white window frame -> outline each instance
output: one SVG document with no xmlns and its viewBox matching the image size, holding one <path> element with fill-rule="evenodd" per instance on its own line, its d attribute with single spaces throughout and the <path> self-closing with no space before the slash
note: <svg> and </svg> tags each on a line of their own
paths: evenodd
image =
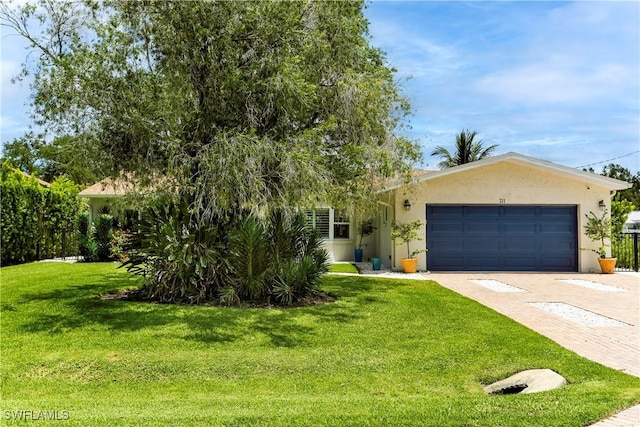
<svg viewBox="0 0 640 427">
<path fill-rule="evenodd" d="M 351 232 L 352 228 L 351 223 L 351 217 L 345 214 L 347 221 L 342 221 L 340 222 L 336 221 L 335 210 L 336 209 L 330 208 L 330 214 L 331 236 L 332 240 L 343 240 L 341 241 L 351 240 L 352 235 Z M 348 236 L 344 237 L 336 238 L 335 235 L 335 225 L 346 225 L 348 228 Z"/>
<path fill-rule="evenodd" d="M 323 239 L 328 240 L 344 241 L 348 241 L 352 239 L 352 230 L 353 228 L 351 219 L 349 216 L 347 222 L 335 222 L 335 209 L 329 206 L 318 206 L 317 208 L 309 209 L 304 211 L 306 215 L 312 214 L 310 219 L 311 224 L 315 229 L 316 225 L 316 211 L 320 210 L 324 210 L 328 209 L 329 212 L 328 237 L 322 236 Z M 349 233 L 348 237 L 339 238 L 335 238 L 334 225 L 347 225 Z"/>
</svg>

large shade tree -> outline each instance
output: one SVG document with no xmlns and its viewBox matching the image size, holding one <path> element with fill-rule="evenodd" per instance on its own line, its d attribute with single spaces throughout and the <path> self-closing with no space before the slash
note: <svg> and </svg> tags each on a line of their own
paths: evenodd
<svg viewBox="0 0 640 427">
<path fill-rule="evenodd" d="M 4 145 L 2 161 L 7 160 L 13 165 L 24 172 L 34 174 L 43 179 L 50 182 L 58 177 L 65 176 L 77 184 L 84 185 L 92 184 L 105 177 L 101 172 L 101 165 L 102 155 L 95 144 L 91 143 L 83 144 L 85 140 L 82 136 L 78 137 L 64 136 L 55 138 L 49 142 L 45 140 L 39 135 L 30 132 Z"/>
<path fill-rule="evenodd" d="M 24 75 L 33 73 L 32 100 L 34 120 L 57 134 L 80 135 L 100 148 L 113 173 L 132 170 L 141 178 L 163 176 L 182 193 L 188 193 L 198 211 L 208 217 L 248 209 L 255 212 L 309 206 L 321 201 L 366 201 L 383 179 L 407 171 L 420 155 L 417 145 L 396 135 L 410 107 L 399 91 L 382 52 L 368 44 L 368 24 L 363 15 L 363 2 L 269 1 L 264 2 L 95 0 L 67 1 L 41 0 L 37 5 L 1 4 L 2 23 L 27 39 L 37 61 L 25 64 Z"/>
<path fill-rule="evenodd" d="M 369 44 L 363 1 L 232 1 L 90 0 L 69 2 L 42 0 L 36 6 L 0 4 L 2 22 L 30 41 L 37 62 L 25 65 L 24 74 L 33 73 L 33 115 L 38 124 L 70 139 L 100 148 L 102 165 L 150 185 L 156 193 L 166 188 L 169 200 L 148 210 L 133 241 L 130 267 L 147 278 L 142 290 L 147 297 L 162 301 L 201 300 L 216 297 L 228 302 L 241 298 L 275 298 L 286 303 L 311 291 L 325 260 L 315 235 L 295 231 L 300 219 L 291 220 L 286 212 L 323 203 L 365 205 L 387 178 L 409 173 L 420 152 L 415 144 L 396 134 L 410 108 L 400 93 L 382 52 Z M 291 253 L 278 252 L 277 247 L 294 247 Z"/>
<path fill-rule="evenodd" d="M 485 147 L 482 140 L 478 141 L 474 140 L 477 135 L 477 131 L 462 130 L 456 137 L 455 153 L 452 154 L 448 149 L 442 146 L 438 146 L 432 151 L 431 155 L 440 157 L 441 160 L 438 164 L 441 169 L 452 167 L 476 161 L 490 156 L 497 147 L 497 144 Z"/>
</svg>

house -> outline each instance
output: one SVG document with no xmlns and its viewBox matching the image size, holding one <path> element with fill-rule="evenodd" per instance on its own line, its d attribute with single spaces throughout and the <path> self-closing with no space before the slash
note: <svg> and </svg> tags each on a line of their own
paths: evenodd
<svg viewBox="0 0 640 427">
<path fill-rule="evenodd" d="M 123 195 L 133 193 L 136 189 L 134 184 L 123 178 L 105 178 L 105 179 L 86 188 L 77 194 L 80 197 L 88 200 L 90 218 L 92 222 L 100 213 L 105 207 L 110 209 L 115 207 L 119 210 L 127 211 L 127 206 L 122 203 Z"/>
<path fill-rule="evenodd" d="M 615 192 L 629 187 L 629 183 L 516 153 L 507 153 L 456 167 L 435 171 L 417 171 L 410 183 L 391 183 L 379 194 L 375 233 L 363 240 L 364 260 L 377 257 L 388 266 L 399 270 L 404 248 L 395 246 L 391 238 L 392 223 L 418 220 L 422 221 L 421 241 L 412 242 L 411 249 L 427 248 L 428 252 L 419 255 L 418 269 L 436 271 L 554 271 L 583 272 L 600 271 L 595 253 L 581 248 L 594 249 L 598 246 L 584 235 L 585 215 L 592 212 L 610 211 L 610 199 Z M 310 224 L 319 229 L 325 239 L 325 246 L 335 261 L 351 261 L 357 243 L 356 224 L 345 212 L 328 206 L 321 206 L 307 212 Z M 116 184 L 92 186 L 79 194 L 88 198 L 93 212 L 127 189 Z"/>
<path fill-rule="evenodd" d="M 402 223 L 419 219 L 425 224 L 421 233 L 425 240 L 413 244 L 426 245 L 428 252 L 420 255 L 419 269 L 435 271 L 562 271 L 584 272 L 600 271 L 595 254 L 587 249 L 597 249 L 597 243 L 592 242 L 584 235 L 585 215 L 592 211 L 598 215 L 605 210 L 610 211 L 610 199 L 615 192 L 630 187 L 629 183 L 516 153 L 507 153 L 467 164 L 422 175 L 406 185 L 399 184 L 389 187 L 382 196 L 383 212 L 378 220 L 375 253 L 395 268 L 400 268 L 401 252 L 396 251 L 390 239 L 391 227 L 389 218 Z"/>
<path fill-rule="evenodd" d="M 623 232 L 636 232 L 640 231 L 640 211 L 636 210 L 631 212 L 627 218 L 623 228 Z"/>
</svg>

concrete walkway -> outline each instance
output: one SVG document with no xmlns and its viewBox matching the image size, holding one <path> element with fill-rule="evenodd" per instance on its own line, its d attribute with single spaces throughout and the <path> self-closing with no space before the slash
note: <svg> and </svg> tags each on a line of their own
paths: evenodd
<svg viewBox="0 0 640 427">
<path fill-rule="evenodd" d="M 419 275 L 424 278 L 433 280 L 450 289 L 509 317 L 585 357 L 604 365 L 640 377 L 640 275 L 636 273 L 617 273 L 613 275 L 566 273 L 431 273 Z M 589 311 L 587 318 L 593 313 L 623 323 L 618 326 L 587 326 L 585 322 L 578 323 L 562 313 L 553 314 L 528 303 L 563 303 Z M 597 427 L 640 427 L 640 404 L 592 426 Z M 523 290 L 519 292 L 498 291 L 478 284 L 471 280 L 489 281 L 499 286 L 503 283 Z M 570 310 L 574 308 L 562 305 Z M 572 283 L 564 280 L 578 281 Z"/>
</svg>

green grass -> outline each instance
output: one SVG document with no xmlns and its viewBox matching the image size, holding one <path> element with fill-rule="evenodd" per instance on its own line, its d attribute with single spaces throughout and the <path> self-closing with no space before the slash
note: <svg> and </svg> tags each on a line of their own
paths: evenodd
<svg viewBox="0 0 640 427">
<path fill-rule="evenodd" d="M 230 426 L 267 425 L 314 426 L 318 425 L 525 426 L 583 426 L 640 401 L 640 380 L 586 360 L 514 322 L 432 282 L 370 278 L 354 276 L 327 276 L 323 288 L 341 297 L 334 304 L 290 309 L 247 309 L 159 305 L 98 299 L 99 293 L 137 285 L 135 281 L 113 264 L 76 264 L 40 263 L 1 268 L 1 406 L 3 422 L 15 411 L 55 411 L 70 418 L 63 425 L 221 425 Z M 564 375 L 571 384 L 558 390 L 530 395 L 486 396 L 481 386 L 524 369 L 548 367 Z"/>
<path fill-rule="evenodd" d="M 331 264 L 330 267 L 329 271 L 335 273 L 349 273 L 358 274 L 358 270 L 353 264 L 347 263 L 339 263 L 335 264 Z"/>
</svg>

